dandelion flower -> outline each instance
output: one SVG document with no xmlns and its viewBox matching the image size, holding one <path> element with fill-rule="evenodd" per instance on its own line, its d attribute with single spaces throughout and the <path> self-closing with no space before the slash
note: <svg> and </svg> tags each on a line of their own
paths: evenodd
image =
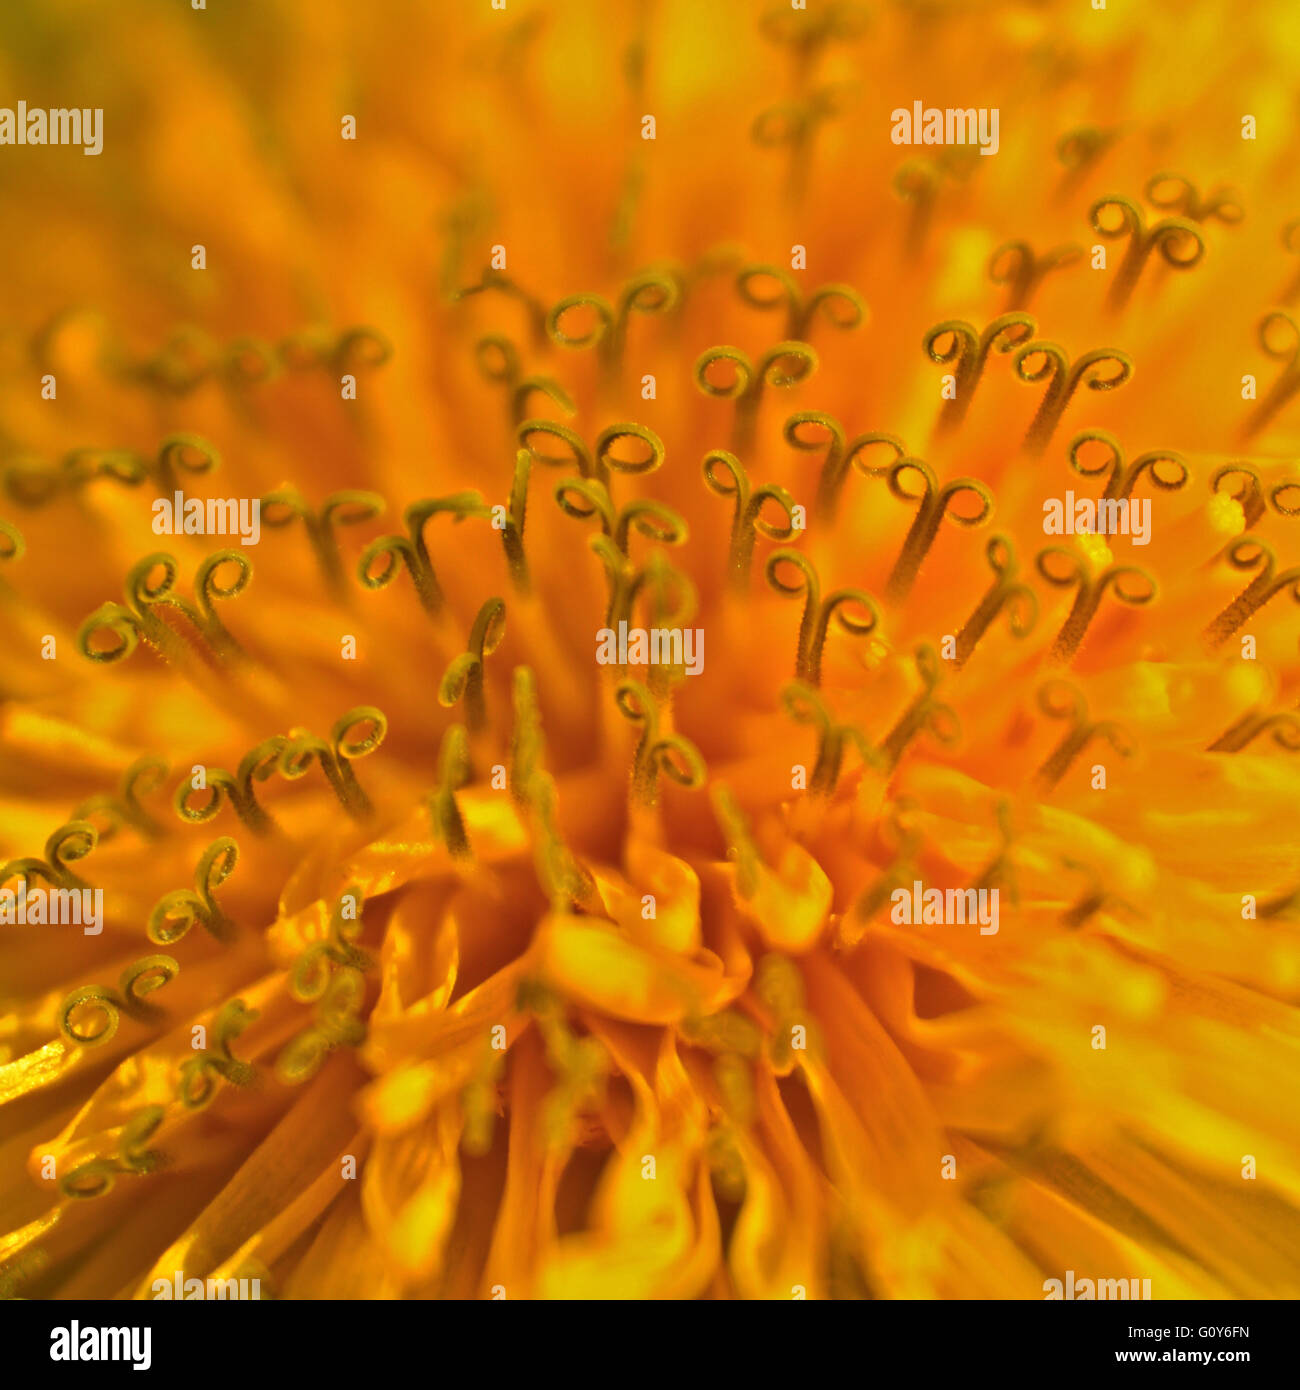
<svg viewBox="0 0 1300 1390">
<path fill-rule="evenodd" d="M 23 1297 L 152 1297 L 173 1279 L 256 1278 L 263 1295 L 292 1298 L 1037 1298 L 1064 1272 L 1150 1279 L 1154 1298 L 1295 1295 L 1299 1182 L 1296 1110 L 1281 1102 L 1297 1061 L 1296 588 L 1295 214 L 1280 186 L 1299 153 L 1288 106 L 1297 32 L 1280 3 L 1241 10 L 1226 41 L 1218 6 L 1151 3 L 1135 16 L 1054 5 L 610 6 L 261 7 L 238 15 L 73 4 L 86 74 L 43 6 L 14 4 L 0 21 L 14 73 L 72 72 L 106 114 L 103 155 L 9 150 L 0 220 L 24 253 L 0 343 L 0 888 L 9 894 L 103 891 L 103 930 L 34 922 L 0 925 L 0 1279 Z M 999 148 L 898 146 L 889 114 L 918 100 L 1000 112 Z M 158 532 L 175 496 L 260 504 L 260 535 Z M 900 909 L 936 888 L 947 901 L 998 903 L 996 917 L 936 922 Z M 1133 503 L 1148 536 L 1097 527 L 1097 502 Z M 1069 493 L 1095 524 L 1047 532 L 1044 507 Z M 654 653 L 623 645 L 640 632 L 677 633 Z"/>
</svg>

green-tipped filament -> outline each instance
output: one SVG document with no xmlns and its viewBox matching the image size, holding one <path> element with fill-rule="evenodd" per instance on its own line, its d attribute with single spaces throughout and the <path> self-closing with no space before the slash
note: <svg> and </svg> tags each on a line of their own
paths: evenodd
<svg viewBox="0 0 1300 1390">
<path fill-rule="evenodd" d="M 1112 281 L 1107 300 L 1108 307 L 1114 312 L 1121 310 L 1132 296 L 1143 269 L 1153 252 L 1158 251 L 1167 265 L 1176 270 L 1188 270 L 1200 262 L 1205 252 L 1205 241 L 1197 224 L 1182 217 L 1164 218 L 1148 228 L 1142 211 L 1131 199 L 1118 195 L 1109 195 L 1096 201 L 1090 209 L 1089 220 L 1096 234 L 1107 239 L 1126 238 L 1128 243 L 1124 257 Z"/>
<path fill-rule="evenodd" d="M 988 265 L 988 275 L 994 284 L 1007 286 L 1007 311 L 1024 310 L 1035 292 L 1048 275 L 1080 262 L 1083 255 L 1082 247 L 1074 243 L 1057 246 L 1039 256 L 1024 240 L 1011 240 L 998 247 L 991 256 Z"/>
<path fill-rule="evenodd" d="M 1073 660 L 1104 597 L 1108 593 L 1125 606 L 1140 607 L 1151 603 L 1157 595 L 1156 581 L 1145 570 L 1132 566 L 1111 566 L 1095 574 L 1082 557 L 1061 547 L 1049 547 L 1037 554 L 1036 563 L 1040 576 L 1051 586 L 1076 590 L 1074 603 L 1052 647 L 1051 660 L 1065 664 Z"/>
<path fill-rule="evenodd" d="M 497 649 L 505 634 L 506 604 L 500 597 L 492 597 L 482 605 L 472 627 L 466 651 L 457 656 L 449 665 L 444 673 L 438 692 L 439 703 L 448 709 L 463 701 L 466 725 L 471 736 L 485 729 L 487 721 L 484 688 L 485 660 Z"/>
<path fill-rule="evenodd" d="M 1276 554 L 1271 546 L 1257 536 L 1247 534 L 1238 537 L 1228 546 L 1224 557 L 1229 565 L 1240 572 L 1258 571 L 1253 580 L 1214 620 L 1205 630 L 1205 636 L 1210 645 L 1217 647 L 1238 631 L 1243 624 L 1268 601 L 1289 588 L 1294 602 L 1300 603 L 1300 568 L 1293 567 L 1278 573 Z"/>
<path fill-rule="evenodd" d="M 1114 721 L 1090 721 L 1085 697 L 1078 688 L 1066 681 L 1054 680 L 1046 683 L 1039 690 L 1037 699 L 1041 712 L 1050 718 L 1068 721 L 1070 727 L 1059 744 L 1039 770 L 1037 776 L 1041 788 L 1046 791 L 1055 787 L 1085 748 L 1099 738 L 1104 738 L 1119 755 L 1125 758 L 1133 757 L 1135 748 L 1126 730 Z"/>
<path fill-rule="evenodd" d="M 984 549 L 995 579 L 955 638 L 954 668 L 959 670 L 967 662 L 985 633 L 1001 612 L 1006 611 L 1011 635 L 1018 639 L 1025 637 L 1032 629 L 1037 618 L 1038 604 L 1035 592 L 1017 579 L 1018 569 L 1013 544 L 1007 535 L 992 536 Z"/>
<path fill-rule="evenodd" d="M 218 1079 L 239 1087 L 249 1086 L 257 1073 L 254 1065 L 234 1057 L 232 1043 L 259 1016 L 258 1011 L 247 1009 L 242 1000 L 237 998 L 224 1005 L 211 1024 L 211 1045 L 183 1064 L 178 1089 L 178 1098 L 187 1110 L 203 1109 L 216 1095 Z"/>
<path fill-rule="evenodd" d="M 85 986 L 71 992 L 60 1004 L 58 1015 L 59 1028 L 63 1036 L 80 1046 L 92 1047 L 106 1042 L 116 1033 L 122 1012 L 139 1021 L 147 1021 L 156 1017 L 156 1010 L 146 997 L 171 982 L 180 971 L 179 963 L 167 955 L 150 955 L 140 959 L 123 971 L 116 989 L 105 986 Z"/>
<path fill-rule="evenodd" d="M 732 452 L 740 456 L 751 452 L 756 431 L 758 415 L 766 386 L 785 389 L 801 384 L 812 376 L 820 363 L 816 352 L 807 343 L 788 341 L 775 345 L 755 363 L 738 348 L 722 345 L 708 350 L 696 360 L 693 377 L 702 394 L 735 402 Z M 732 367 L 732 378 L 720 382 L 714 369 L 719 362 Z"/>
<path fill-rule="evenodd" d="M 455 795 L 471 781 L 468 735 L 464 726 L 457 724 L 449 727 L 443 736 L 438 753 L 438 785 L 427 801 L 435 838 L 444 845 L 453 859 L 464 860 L 472 858 L 472 851 Z"/>
<path fill-rule="evenodd" d="M 1081 386 L 1093 391 L 1111 391 L 1123 385 L 1133 377 L 1134 361 L 1125 353 L 1112 349 L 1099 349 L 1085 353 L 1072 366 L 1065 350 L 1056 343 L 1036 339 L 1020 348 L 1013 359 L 1013 370 L 1020 381 L 1031 384 L 1047 380 L 1047 390 L 1026 435 L 1025 450 L 1035 458 L 1044 452 L 1070 401 Z"/>
<path fill-rule="evenodd" d="M 860 327 L 867 317 L 867 306 L 859 293 L 847 284 L 825 284 L 806 297 L 790 273 L 780 267 L 768 264 L 751 264 L 740 270 L 736 279 L 736 289 L 742 300 L 751 307 L 762 310 L 783 310 L 785 314 L 784 340 L 806 342 L 811 328 L 818 314 L 841 331 Z M 769 281 L 773 287 L 765 291 L 762 284 Z"/>
<path fill-rule="evenodd" d="M 916 650 L 914 660 L 922 687 L 881 743 L 879 754 L 889 771 L 896 767 L 907 747 L 923 732 L 928 732 L 940 745 L 951 746 L 960 739 L 960 724 L 953 708 L 935 698 L 934 693 L 942 680 L 939 656 L 929 644 L 921 644 Z"/>
<path fill-rule="evenodd" d="M 786 420 L 783 430 L 785 441 L 794 448 L 807 453 L 825 452 L 816 495 L 815 509 L 817 516 L 825 520 L 833 520 L 851 466 L 866 477 L 885 476 L 891 466 L 909 453 L 903 441 L 892 434 L 876 432 L 861 434 L 849 443 L 841 423 L 824 412 L 808 411 L 794 413 Z M 893 455 L 886 461 L 869 462 L 869 451 L 882 447 Z M 806 430 L 811 427 L 825 431 L 825 438 L 810 437 Z"/>
<path fill-rule="evenodd" d="M 755 542 L 759 534 L 773 541 L 788 541 L 795 535 L 793 499 L 785 488 L 770 483 L 754 488 L 742 463 L 728 451 L 714 450 L 707 454 L 703 462 L 703 476 L 707 487 L 718 496 L 734 499 L 728 560 L 728 571 L 733 585 L 740 590 L 747 587 L 751 572 Z M 769 504 L 779 509 L 784 518 L 783 524 L 774 524 L 762 517 L 762 510 Z"/>
<path fill-rule="evenodd" d="M 819 578 L 811 561 L 797 550 L 785 548 L 772 552 L 765 565 L 765 579 L 774 591 L 790 597 L 805 597 L 798 639 L 795 673 L 797 679 L 815 687 L 820 685 L 822 656 L 832 620 L 845 632 L 856 637 L 866 637 L 879 627 L 880 613 L 874 599 L 863 590 L 852 588 L 837 589 L 822 599 Z M 856 615 L 849 606 L 854 604 L 865 616 Z"/>
<path fill-rule="evenodd" d="M 792 682 L 781 691 L 783 711 L 797 723 L 813 726 L 817 733 L 817 755 L 808 789 L 816 796 L 829 796 L 836 790 L 842 770 L 844 756 L 849 744 L 855 746 L 864 765 L 877 767 L 880 761 L 865 734 L 855 725 L 837 722 L 818 691 L 804 682 Z"/>
<path fill-rule="evenodd" d="M 162 613 L 174 614 L 203 638 L 212 657 L 227 661 L 243 653 L 218 616 L 213 604 L 239 596 L 252 578 L 252 563 L 238 550 L 222 550 L 207 557 L 199 566 L 195 580 L 196 606 L 171 596 L 179 570 L 174 556 L 161 552 L 149 555 L 132 567 L 125 584 L 126 605 L 108 602 L 84 621 L 77 635 L 77 647 L 88 659 L 109 665 L 130 656 L 142 638 L 168 660 L 183 659 L 188 647 L 179 632 L 161 617 Z M 116 644 L 109 647 L 92 644 L 103 633 L 111 634 Z M 233 569 L 233 574 L 223 580 L 220 572 Z"/>
<path fill-rule="evenodd" d="M 331 494 L 316 512 L 296 488 L 286 487 L 269 493 L 261 499 L 261 516 L 263 524 L 274 529 L 286 528 L 295 522 L 301 522 L 306 532 L 318 567 L 327 584 L 337 598 L 345 593 L 344 570 L 337 533 L 339 527 L 363 523 L 381 515 L 387 507 L 384 499 L 376 493 L 356 490 L 344 490 Z"/>
<path fill-rule="evenodd" d="M 1247 418 L 1242 430 L 1243 437 L 1249 438 L 1264 428 L 1300 391 L 1300 327 L 1291 315 L 1279 310 L 1268 314 L 1259 322 L 1258 339 L 1264 354 L 1285 364 L 1275 384 L 1259 401 L 1254 410 Z"/>
<path fill-rule="evenodd" d="M 631 780 L 631 798 L 635 805 L 652 806 L 657 803 L 660 774 L 688 789 L 697 789 L 705 783 L 706 769 L 699 751 L 691 741 L 678 734 L 661 734 L 659 727 L 659 712 L 649 690 L 637 680 L 623 680 L 616 689 L 616 701 L 620 713 L 631 722 L 640 726 L 642 731 L 634 756 Z"/>
<path fill-rule="evenodd" d="M 213 842 L 199 860 L 194 876 L 195 890 L 181 889 L 168 893 L 158 902 L 150 914 L 146 929 L 150 941 L 160 946 L 171 946 L 183 938 L 196 923 L 201 923 L 208 932 L 219 940 L 226 937 L 233 925 L 216 900 L 215 891 L 229 878 L 237 863 L 239 853 L 237 843 L 227 836 Z"/>
<path fill-rule="evenodd" d="M 941 523 L 946 517 L 956 525 L 967 528 L 978 527 L 987 521 L 994 508 L 993 493 L 983 482 L 973 478 L 959 478 L 941 486 L 930 466 L 919 458 L 900 458 L 885 474 L 890 493 L 899 501 L 918 504 L 916 513 L 886 584 L 886 597 L 892 602 L 901 602 L 909 595 L 925 558 L 937 537 Z M 974 498 L 974 509 L 963 510 L 957 501 L 964 497 Z M 919 486 L 909 487 L 909 478 L 919 479 Z"/>
<path fill-rule="evenodd" d="M 364 587 L 371 590 L 385 588 L 396 578 L 399 564 L 404 564 L 411 578 L 421 605 L 429 615 L 435 616 L 441 611 L 444 600 L 424 534 L 427 523 L 436 516 L 447 515 L 457 524 L 469 518 L 490 518 L 491 511 L 478 491 L 469 490 L 447 496 L 418 501 L 407 507 L 404 513 L 408 536 L 384 536 L 367 547 L 361 556 L 358 573 Z"/>
<path fill-rule="evenodd" d="M 1160 450 L 1144 453 L 1126 465 L 1121 447 L 1113 435 L 1100 429 L 1082 431 L 1070 444 L 1068 454 L 1071 467 L 1081 476 L 1090 477 L 1107 474 L 1107 483 L 1102 495 L 1104 499 L 1128 499 L 1144 473 L 1157 490 L 1170 492 L 1182 489 L 1190 479 L 1190 470 L 1184 458 L 1175 451 Z M 1101 445 L 1101 457 L 1090 460 L 1082 456 L 1081 451 L 1090 444 Z"/>
<path fill-rule="evenodd" d="M 279 734 L 261 742 L 245 755 L 234 775 L 220 767 L 204 767 L 202 785 L 197 787 L 192 774 L 178 785 L 174 797 L 174 807 L 181 819 L 193 824 L 204 824 L 213 819 L 226 803 L 230 803 L 241 822 L 257 835 L 266 835 L 275 825 L 254 796 L 254 783 L 267 781 L 278 769 L 280 756 L 288 740 Z M 207 801 L 195 804 L 194 796 L 206 792 Z"/>
<path fill-rule="evenodd" d="M 377 707 L 359 705 L 341 716 L 333 727 L 328 741 L 319 739 L 304 731 L 292 732 L 280 750 L 276 769 L 290 781 L 305 775 L 313 761 L 318 762 L 344 810 L 355 820 L 364 821 L 373 813 L 373 807 L 352 770 L 351 763 L 374 752 L 383 742 L 387 733 L 387 718 Z"/>
<path fill-rule="evenodd" d="M 938 427 L 942 433 L 955 429 L 964 420 L 991 353 L 1006 354 L 1030 341 L 1037 330 L 1036 321 L 1026 313 L 1013 312 L 994 319 L 981 334 L 972 324 L 962 320 L 948 320 L 935 325 L 925 335 L 922 346 L 930 362 L 950 368 L 955 380 L 953 396 L 945 400 L 940 412 Z"/>
</svg>

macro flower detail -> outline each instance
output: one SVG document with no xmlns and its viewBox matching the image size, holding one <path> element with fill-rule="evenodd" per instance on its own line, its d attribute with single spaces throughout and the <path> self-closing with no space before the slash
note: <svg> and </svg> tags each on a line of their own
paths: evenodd
<svg viewBox="0 0 1300 1390">
<path fill-rule="evenodd" d="M 1283 115 L 1300 47 L 1281 0 L 1244 8 L 1226 52 L 1215 6 L 1151 0 L 1144 20 L 1063 4 L 602 5 L 312 7 L 271 0 L 244 14 L 73 6 L 104 65 L 104 159 L 7 164 L 0 209 L 26 249 L 0 332 L 0 893 L 103 891 L 104 930 L 0 921 L 0 1291 L 25 1298 L 150 1298 L 155 1280 L 255 1279 L 263 1297 L 295 1299 L 1037 1299 L 1069 1270 L 1149 1280 L 1154 1299 L 1300 1295 L 1300 1121 L 1283 1096 L 1300 1048 L 1300 876 L 1292 863 L 1300 779 L 1300 596 L 1298 226 L 1283 176 L 1300 155 L 1300 127 Z M 904 151 L 891 142 L 889 110 L 973 92 L 1001 117 L 998 147 Z M 180 494 L 259 503 L 261 539 L 173 529 L 161 550 L 150 504 Z M 1150 507 L 1150 534 L 1047 531 L 1043 514 L 1073 485 L 1082 501 Z M 18 64 L 61 64 L 52 16 L 25 0 L 0 17 Z M 919 905 L 996 898 L 995 919 L 892 912 L 896 893 Z M 1204 82 L 1190 101 L 1165 50 L 1175 44 Z"/>
</svg>

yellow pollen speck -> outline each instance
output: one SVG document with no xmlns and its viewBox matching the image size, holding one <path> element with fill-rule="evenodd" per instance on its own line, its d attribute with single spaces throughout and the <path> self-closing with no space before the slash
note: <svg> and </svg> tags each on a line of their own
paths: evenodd
<svg viewBox="0 0 1300 1390">
<path fill-rule="evenodd" d="M 1246 523 L 1244 509 L 1239 501 L 1225 493 L 1215 492 L 1207 504 L 1207 513 L 1211 524 L 1215 530 L 1227 536 L 1241 534 L 1246 528 Z"/>
<path fill-rule="evenodd" d="M 1100 571 L 1113 564 L 1113 555 L 1105 540 L 1100 536 L 1081 532 L 1077 538 L 1076 543 L 1094 571 Z"/>
</svg>

